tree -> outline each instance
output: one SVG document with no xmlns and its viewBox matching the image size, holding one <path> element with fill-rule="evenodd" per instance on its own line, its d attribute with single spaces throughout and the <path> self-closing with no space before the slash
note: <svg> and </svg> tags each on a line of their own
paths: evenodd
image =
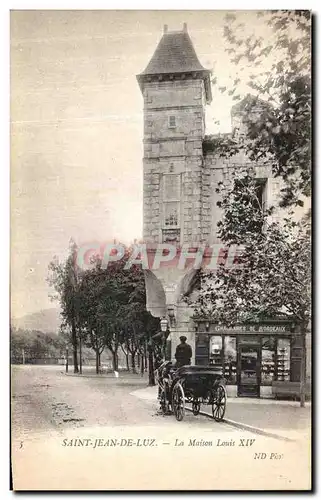
<svg viewBox="0 0 321 500">
<path fill-rule="evenodd" d="M 139 353 L 141 357 L 141 374 L 144 370 L 145 359 L 148 351 L 148 360 L 149 384 L 154 386 L 153 358 L 154 348 L 154 344 L 150 344 L 150 340 L 154 334 L 159 330 L 159 320 L 151 315 L 146 309 L 146 295 L 144 275 L 143 271 L 139 265 L 132 265 L 130 270 L 126 270 L 123 279 L 123 284 L 125 288 L 125 294 L 128 299 L 124 306 L 122 315 L 124 319 L 124 329 L 123 342 L 126 347 L 126 351 L 131 354 L 132 370 L 136 371 L 135 360 L 136 353 Z M 129 249 L 128 255 L 131 253 Z M 146 348 L 149 344 L 149 349 Z"/>
<path fill-rule="evenodd" d="M 74 373 L 79 373 L 78 362 L 78 356 L 77 352 L 78 344 L 77 329 L 79 325 L 79 311 L 81 306 L 78 291 L 78 268 L 76 263 L 77 247 L 74 242 L 71 241 L 69 249 L 69 254 L 65 262 L 60 262 L 55 258 L 49 265 L 49 274 L 47 280 L 50 285 L 54 288 L 55 292 L 51 297 L 54 300 L 59 300 L 62 312 L 62 317 L 65 323 L 71 327 L 71 341 L 73 349 L 73 355 Z"/>
<path fill-rule="evenodd" d="M 104 282 L 104 274 L 101 268 L 101 263 L 97 260 L 94 267 L 85 271 L 82 271 L 79 283 L 79 326 L 83 335 L 85 345 L 94 350 L 96 357 L 96 372 L 98 375 L 100 368 L 100 357 L 105 348 L 105 334 L 102 326 L 101 319 L 98 313 L 102 298 Z"/>
<path fill-rule="evenodd" d="M 147 312 L 145 306 L 145 285 L 143 272 L 139 266 L 133 266 L 128 270 L 124 270 L 123 279 L 123 284 L 126 298 L 126 301 L 123 305 L 121 313 L 123 320 L 123 329 L 122 342 L 125 347 L 125 351 L 130 354 L 132 371 L 136 373 L 136 367 L 135 360 L 137 353 L 144 358 L 144 347 L 148 334 L 146 330 L 146 324 L 150 313 Z M 124 263 L 126 263 L 127 258 Z"/>
<path fill-rule="evenodd" d="M 64 342 L 60 336 L 58 336 L 54 333 L 45 333 L 41 331 L 33 330 L 28 330 L 11 328 L 11 341 L 10 345 L 12 362 L 30 361 L 45 358 L 60 358 L 63 352 Z"/>
<path fill-rule="evenodd" d="M 298 205 L 303 206 L 303 199 L 310 195 L 311 183 L 311 12 L 302 10 L 290 11 L 262 11 L 257 14 L 265 19 L 265 26 L 270 27 L 270 39 L 264 38 L 255 32 L 249 33 L 249 27 L 238 23 L 238 14 L 228 14 L 224 34 L 227 45 L 226 49 L 235 65 L 236 72 L 229 91 L 226 86 L 218 88 L 223 92 L 227 92 L 237 102 L 242 96 L 241 84 L 245 82 L 240 73 L 247 66 L 250 72 L 248 85 L 256 96 L 246 100 L 242 110 L 243 116 L 244 132 L 239 138 L 221 138 L 216 146 L 222 155 L 230 156 L 243 149 L 252 161 L 265 161 L 272 166 L 273 175 L 282 178 L 284 182 L 281 193 L 280 205 L 285 206 Z"/>
<path fill-rule="evenodd" d="M 139 352 L 143 359 L 141 368 L 143 369 L 146 357 L 146 344 L 158 327 L 158 322 L 145 308 L 146 299 L 145 284 L 143 271 L 139 265 L 126 266 L 131 254 L 131 249 L 127 248 L 121 260 L 109 262 L 107 268 L 103 267 L 103 260 L 99 256 L 94 257 L 91 268 L 86 270 L 79 269 L 76 264 L 76 256 L 77 246 L 72 244 L 70 254 L 65 263 L 60 263 L 56 260 L 49 265 L 51 273 L 48 279 L 56 292 L 54 297 L 60 300 L 64 325 L 71 330 L 71 341 L 77 356 L 77 344 L 83 340 L 86 346 L 90 347 L 96 352 L 96 372 L 99 373 L 100 361 L 101 354 L 106 347 L 112 353 L 113 370 L 118 370 L 118 351 L 121 346 L 125 353 L 131 355 L 132 370 L 136 371 L 136 364 L 135 357 Z"/>
<path fill-rule="evenodd" d="M 218 225 L 218 235 L 227 248 L 236 245 L 243 248 L 233 266 L 228 268 L 221 264 L 217 271 L 203 271 L 200 295 L 194 304 L 196 315 L 211 318 L 220 323 L 228 325 L 243 322 L 258 322 L 263 319 L 284 315 L 293 321 L 301 333 L 303 351 L 301 368 L 300 400 L 303 407 L 305 399 L 305 338 L 311 315 L 311 238 L 310 219 L 308 215 L 297 222 L 293 219 L 293 211 L 289 212 L 288 216 L 281 219 L 277 218 L 277 211 L 272 207 L 263 207 L 257 195 L 257 182 L 254 169 L 243 169 L 239 171 L 229 185 L 220 184 L 218 188 L 221 198 L 222 218 Z"/>
</svg>

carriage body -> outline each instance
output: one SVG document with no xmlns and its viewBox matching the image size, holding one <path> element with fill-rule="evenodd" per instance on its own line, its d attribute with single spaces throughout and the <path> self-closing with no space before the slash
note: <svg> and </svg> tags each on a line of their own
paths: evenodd
<svg viewBox="0 0 321 500">
<path fill-rule="evenodd" d="M 159 372 L 159 377 L 158 381 L 159 387 L 159 395 L 162 411 L 166 413 L 173 411 L 178 421 L 182 420 L 185 413 L 185 404 L 191 404 L 193 414 L 197 415 L 200 411 L 201 404 L 212 406 L 213 418 L 217 421 L 221 421 L 224 417 L 226 405 L 226 398 L 225 381 L 221 371 L 212 366 L 187 365 L 177 369 L 170 363 L 168 362 L 163 364 Z"/>
</svg>

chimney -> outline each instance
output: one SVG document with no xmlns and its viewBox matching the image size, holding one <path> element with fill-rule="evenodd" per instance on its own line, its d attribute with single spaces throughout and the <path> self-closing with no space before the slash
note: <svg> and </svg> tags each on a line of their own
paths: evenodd
<svg viewBox="0 0 321 500">
<path fill-rule="evenodd" d="M 187 24 L 186 21 L 183 25 L 183 32 L 187 32 Z"/>
<path fill-rule="evenodd" d="M 163 31 L 165 35 L 168 31 L 168 25 L 166 24 L 165 23 Z"/>
</svg>

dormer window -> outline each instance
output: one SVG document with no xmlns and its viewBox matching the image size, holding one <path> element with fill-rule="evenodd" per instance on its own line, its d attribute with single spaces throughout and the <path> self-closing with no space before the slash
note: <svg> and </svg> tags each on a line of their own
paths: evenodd
<svg viewBox="0 0 321 500">
<path fill-rule="evenodd" d="M 168 124 L 169 128 L 176 128 L 176 119 L 175 115 L 170 115 L 168 120 Z"/>
</svg>

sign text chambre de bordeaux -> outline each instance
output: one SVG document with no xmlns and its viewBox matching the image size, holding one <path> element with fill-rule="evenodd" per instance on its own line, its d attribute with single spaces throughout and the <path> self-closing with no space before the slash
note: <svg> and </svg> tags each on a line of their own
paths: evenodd
<svg viewBox="0 0 321 500">
<path fill-rule="evenodd" d="M 255 334 L 260 333 L 276 334 L 278 333 L 282 334 L 290 332 L 290 325 L 284 324 L 286 325 L 264 325 L 260 324 L 258 325 L 248 324 L 243 325 L 238 325 L 226 327 L 222 325 L 213 325 L 212 331 L 219 333 L 251 333 Z"/>
</svg>

